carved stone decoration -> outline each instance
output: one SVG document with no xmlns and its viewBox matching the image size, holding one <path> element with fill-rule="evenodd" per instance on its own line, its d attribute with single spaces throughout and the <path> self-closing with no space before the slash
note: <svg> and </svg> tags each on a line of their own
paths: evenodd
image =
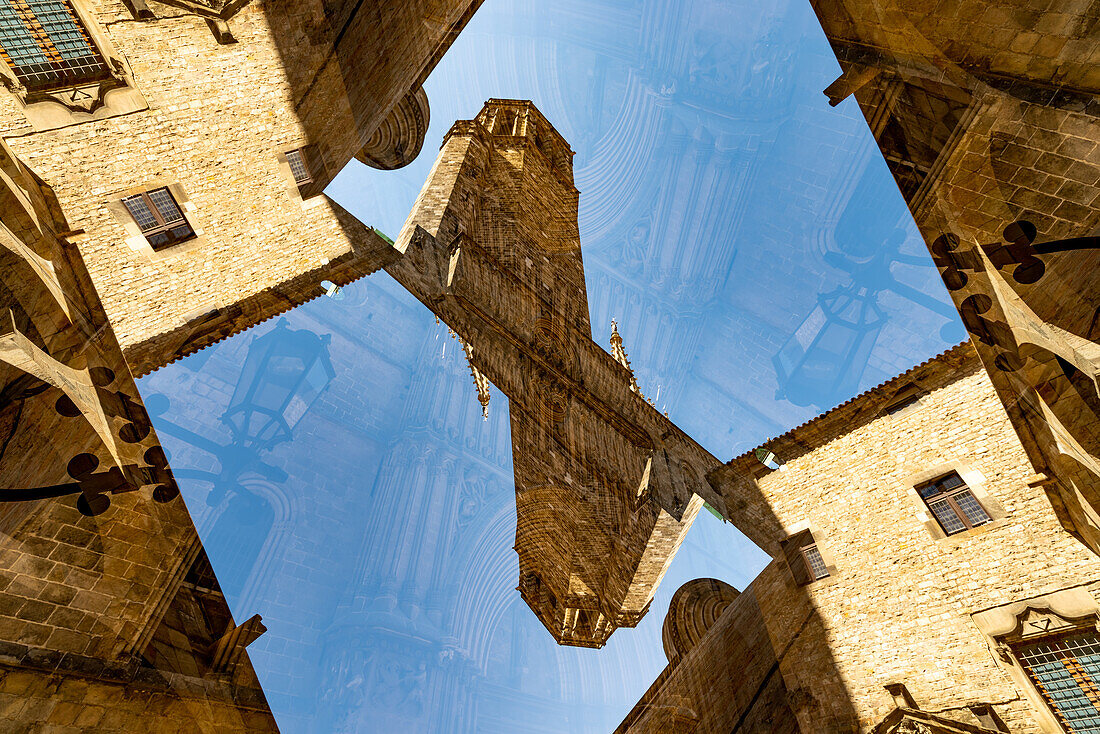
<svg viewBox="0 0 1100 734">
<path fill-rule="evenodd" d="M 57 233 L 68 228 L 54 219 L 47 202 L 50 195 L 5 145 L 0 145 L 0 169 L 7 184 L 0 186 L 0 406 L 0 421 L 6 434 L 0 448 L 0 525 L 14 526 L 27 513 L 24 503 L 77 494 L 76 508 L 85 515 L 97 515 L 109 508 L 111 495 L 148 487 L 156 501 L 168 502 L 179 493 L 117 342 L 95 297 L 87 274 L 69 254 Z M 26 456 L 37 457 L 29 466 Z"/>
<path fill-rule="evenodd" d="M 375 131 L 356 156 L 359 161 L 371 167 L 383 170 L 392 170 L 406 166 L 414 160 L 422 149 L 430 117 L 427 97 L 422 87 L 417 87 L 404 97 Z"/>
<path fill-rule="evenodd" d="M 700 641 L 729 605 L 736 600 L 740 592 L 727 583 L 712 578 L 700 578 L 685 583 L 673 595 L 662 629 L 662 642 L 667 659 L 672 663 L 685 656 Z"/>
<path fill-rule="evenodd" d="M 1097 614 L 1089 614 L 1082 617 L 1066 617 L 1045 606 L 1029 606 L 1017 614 L 1016 628 L 1001 639 L 1001 643 L 1022 642 L 1072 630 L 1084 628 L 1091 630 L 1096 629 L 1097 621 Z"/>
<path fill-rule="evenodd" d="M 922 723 L 910 720 L 903 720 L 892 734 L 932 734 L 932 730 L 926 725 Z"/>
<path fill-rule="evenodd" d="M 110 78 L 78 86 L 46 91 L 31 91 L 8 75 L 0 76 L 6 88 L 16 96 L 24 106 L 45 102 L 53 102 L 63 105 L 67 110 L 78 113 L 93 114 L 106 104 L 106 98 L 109 92 L 127 87 L 124 73 L 116 67 Z"/>
<path fill-rule="evenodd" d="M 988 728 L 984 725 L 976 725 L 955 720 L 943 714 L 936 714 L 904 708 L 897 708 L 872 730 L 870 734 L 983 734 L 988 733 L 995 734 L 1000 730 Z"/>
</svg>

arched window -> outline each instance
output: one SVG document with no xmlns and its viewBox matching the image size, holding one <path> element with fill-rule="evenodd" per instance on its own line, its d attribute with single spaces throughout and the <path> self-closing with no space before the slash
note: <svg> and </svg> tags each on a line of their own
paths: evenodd
<svg viewBox="0 0 1100 734">
<path fill-rule="evenodd" d="M 109 78 L 111 74 L 108 65 L 78 15 L 70 0 L 0 0 L 0 54 L 22 84 L 31 90 L 39 91 L 76 86 Z"/>
</svg>

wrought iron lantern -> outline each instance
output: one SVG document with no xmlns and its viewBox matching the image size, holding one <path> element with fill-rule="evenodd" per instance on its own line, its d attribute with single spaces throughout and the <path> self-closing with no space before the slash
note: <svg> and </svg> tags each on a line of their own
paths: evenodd
<svg viewBox="0 0 1100 734">
<path fill-rule="evenodd" d="M 857 387 L 867 363 L 870 352 L 887 317 L 877 303 L 877 293 L 862 287 L 848 286 L 819 296 L 817 305 L 773 358 L 780 384 L 779 396 L 799 405 L 811 405 L 831 398 L 839 393 L 851 394 Z"/>
<path fill-rule="evenodd" d="M 281 319 L 273 330 L 253 340 L 249 346 L 244 365 L 227 410 L 221 419 L 232 430 L 235 444 L 259 451 L 289 439 L 295 426 L 335 376 L 328 352 L 329 335 L 319 336 L 307 330 L 293 330 L 287 327 L 285 319 Z"/>
</svg>

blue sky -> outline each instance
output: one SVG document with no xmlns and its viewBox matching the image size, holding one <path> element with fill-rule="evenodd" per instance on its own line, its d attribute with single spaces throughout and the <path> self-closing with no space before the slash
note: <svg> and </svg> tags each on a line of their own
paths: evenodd
<svg viewBox="0 0 1100 734">
<path fill-rule="evenodd" d="M 432 122 L 421 157 L 400 172 L 377 172 L 352 161 L 326 192 L 363 221 L 396 236 L 454 119 L 473 118 L 487 97 L 530 98 L 573 145 L 593 337 L 606 348 L 614 316 L 643 390 L 720 460 L 732 457 L 962 340 L 964 331 L 854 101 L 830 108 L 822 91 L 840 71 L 806 2 L 753 3 L 746 0 L 487 0 L 427 82 Z M 226 471 L 242 450 L 210 451 L 185 430 L 226 446 L 233 440 L 219 417 L 226 409 L 253 340 L 277 328 L 270 322 L 140 380 L 189 506 L 238 620 L 261 613 L 269 630 L 249 650 L 284 732 L 609 732 L 665 665 L 659 632 L 671 593 L 685 580 L 712 575 L 743 589 L 768 559 L 732 527 L 704 513 L 697 522 L 638 629 L 618 631 L 603 651 L 557 647 L 518 597 L 507 402 L 496 390 L 485 422 L 460 350 L 429 312 L 382 272 L 346 288 L 343 301 L 321 298 L 287 314 L 285 329 L 326 336 L 335 379 L 296 426 L 293 439 L 270 450 L 247 472 Z"/>
</svg>

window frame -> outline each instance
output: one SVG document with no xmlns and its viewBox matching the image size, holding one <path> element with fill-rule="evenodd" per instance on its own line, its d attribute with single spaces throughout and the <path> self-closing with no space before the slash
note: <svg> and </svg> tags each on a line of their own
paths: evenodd
<svg viewBox="0 0 1100 734">
<path fill-rule="evenodd" d="M 946 537 L 956 536 L 974 529 L 994 522 L 994 515 L 985 507 L 976 494 L 966 482 L 958 471 L 952 470 L 933 479 L 917 484 L 914 488 L 934 520 Z M 963 524 L 963 528 L 949 531 L 932 506 L 934 502 L 945 502 L 958 521 Z M 955 498 L 955 497 L 966 493 L 985 516 L 985 520 L 975 524 Z M 953 476 L 957 477 L 960 484 L 947 490 L 941 489 L 931 495 L 924 495 L 923 490 L 943 482 Z"/>
<path fill-rule="evenodd" d="M 328 178 L 326 167 L 318 145 L 314 144 L 299 143 L 293 146 L 285 147 L 278 152 L 278 161 L 283 173 L 292 187 L 291 191 L 304 203 L 322 194 Z M 294 170 L 295 165 L 291 157 L 296 157 L 309 177 L 308 179 L 299 179 Z"/>
<path fill-rule="evenodd" d="M 15 0 L 25 6 L 23 10 L 9 6 L 36 47 L 50 65 L 51 69 L 28 72 L 19 70 L 25 66 L 17 65 L 8 48 L 0 40 L 0 57 L 4 62 L 6 69 L 24 88 L 33 93 L 47 93 L 60 91 L 111 80 L 115 77 L 110 64 L 110 54 L 106 52 L 72 0 L 54 0 L 62 5 L 75 26 L 86 48 L 92 52 L 86 57 L 96 62 L 89 72 L 72 74 L 66 63 L 72 59 L 65 59 L 58 47 L 59 39 L 51 35 L 31 3 L 41 0 Z M 53 75 L 44 80 L 36 80 L 35 75 Z"/>
<path fill-rule="evenodd" d="M 816 541 L 800 546 L 798 550 L 806 567 L 808 573 L 813 582 L 815 581 L 827 578 L 831 575 L 818 547 Z M 813 561 L 810 556 L 811 553 L 815 554 L 820 563 L 823 572 L 819 574 L 816 570 Z"/>
<path fill-rule="evenodd" d="M 971 621 L 983 636 L 997 664 L 1021 694 L 1041 731 L 1066 733 L 1066 729 L 1034 684 L 1016 656 L 1015 646 L 1054 637 L 1066 632 L 1095 632 L 1100 624 L 1100 606 L 1090 590 L 1090 585 L 1080 585 L 1017 600 L 969 614 Z"/>
<path fill-rule="evenodd" d="M 803 530 L 796 532 L 780 542 L 780 546 L 796 584 L 804 586 L 836 577 L 836 569 L 831 556 L 821 544 L 821 533 L 808 528 Z M 816 552 L 825 571 L 824 575 L 818 575 L 814 569 L 811 561 L 807 556 L 807 552 Z"/>
<path fill-rule="evenodd" d="M 167 185 L 161 185 L 121 197 L 122 205 L 154 252 L 162 251 L 197 238 L 198 233 L 187 217 L 184 207 Z M 150 195 L 163 190 L 180 214 L 180 219 L 168 221 Z M 156 222 L 156 226 L 145 229 L 140 223 L 127 202 L 138 198 Z M 155 244 L 149 237 L 163 234 L 168 236 L 167 241 Z M 172 231 L 179 228 L 181 224 L 188 228 L 188 235 L 177 235 Z"/>
<path fill-rule="evenodd" d="M 306 185 L 314 183 L 315 179 L 309 165 L 308 158 L 304 148 L 296 148 L 286 152 L 286 157 L 296 184 L 301 188 Z M 296 171 L 295 162 L 299 165 L 305 175 L 301 178 Z"/>
<path fill-rule="evenodd" d="M 1094 625 L 1090 627 L 1080 627 L 1066 630 L 1050 635 L 1008 643 L 1012 656 L 1018 663 L 1022 672 L 1047 707 L 1050 713 L 1066 731 L 1071 733 L 1082 731 L 1072 727 L 1054 701 L 1053 695 L 1034 669 L 1033 665 L 1024 655 L 1023 648 L 1044 645 L 1054 647 L 1072 638 L 1090 638 L 1100 650 L 1100 635 Z M 1061 659 L 1078 691 L 1093 707 L 1097 712 L 1096 718 L 1100 718 L 1100 680 L 1093 679 L 1080 661 L 1078 655 L 1071 655 L 1079 670 L 1075 672 Z M 1088 678 L 1092 689 L 1091 694 L 1079 676 Z"/>
</svg>

